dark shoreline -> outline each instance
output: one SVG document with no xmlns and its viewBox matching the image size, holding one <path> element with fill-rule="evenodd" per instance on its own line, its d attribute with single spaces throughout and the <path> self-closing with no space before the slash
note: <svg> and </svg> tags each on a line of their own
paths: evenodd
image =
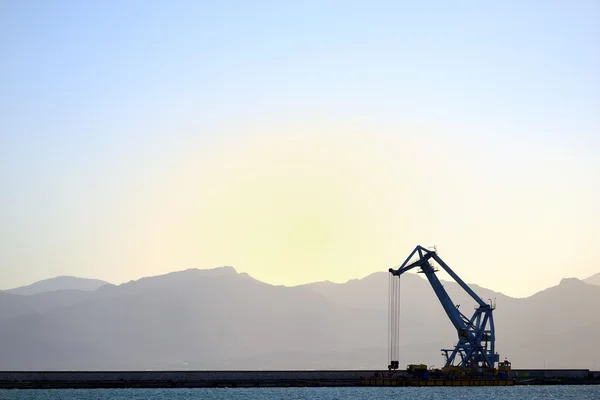
<svg viewBox="0 0 600 400">
<path fill-rule="evenodd" d="M 373 378 L 387 375 L 387 371 L 365 370 L 346 370 L 340 371 L 326 370 L 316 371 L 0 371 L 0 389 L 97 389 L 120 388 L 222 388 L 259 387 L 330 387 L 373 386 Z M 566 370 L 515 370 L 513 382 L 484 379 L 477 379 L 477 385 L 471 380 L 445 380 L 443 384 L 436 386 L 484 386 L 527 385 L 579 385 L 600 384 L 600 372 L 585 370 Z M 384 379 L 379 386 L 433 386 L 432 381 L 397 379 Z"/>
</svg>

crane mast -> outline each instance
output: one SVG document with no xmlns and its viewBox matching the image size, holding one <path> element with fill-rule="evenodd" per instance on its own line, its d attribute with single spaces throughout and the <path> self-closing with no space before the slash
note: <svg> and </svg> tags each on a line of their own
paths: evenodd
<svg viewBox="0 0 600 400">
<path fill-rule="evenodd" d="M 500 356 L 495 352 L 495 332 L 493 316 L 494 305 L 483 301 L 438 255 L 436 250 L 428 249 L 418 245 L 410 254 L 402 265 L 396 269 L 390 268 L 391 277 L 399 279 L 402 274 L 415 268 L 424 274 L 434 291 L 443 308 L 456 330 L 458 339 L 457 343 L 453 349 L 442 349 L 442 353 L 445 357 L 445 364 L 443 370 L 447 371 L 452 369 L 488 371 L 494 370 Z M 466 317 L 452 301 L 436 274 L 438 266 L 447 272 L 456 282 L 476 303 L 475 311 L 471 317 Z M 398 368 L 398 360 L 392 360 L 390 366 L 394 369 Z M 397 330 L 397 323 L 392 326 Z"/>
</svg>

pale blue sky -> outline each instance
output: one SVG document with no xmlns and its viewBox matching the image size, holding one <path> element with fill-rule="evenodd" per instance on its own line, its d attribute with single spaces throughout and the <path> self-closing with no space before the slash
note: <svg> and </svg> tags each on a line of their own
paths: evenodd
<svg viewBox="0 0 600 400">
<path fill-rule="evenodd" d="M 0 1 L 0 288 L 6 288 L 62 273 L 119 281 L 177 269 L 230 264 L 265 281 L 288 284 L 319 279 L 344 280 L 388 268 L 394 253 L 398 262 L 417 244 L 436 244 L 454 256 L 472 282 L 520 296 L 558 282 L 561 276 L 585 277 L 600 270 L 590 249 L 600 235 L 600 158 L 600 1 L 486 1 L 464 1 L 211 1 Z M 231 177 L 212 186 L 202 179 L 221 163 L 199 165 L 197 160 L 233 153 L 248 160 L 241 171 L 276 150 L 270 140 L 283 131 L 300 130 L 311 138 L 324 130 L 344 132 L 350 125 L 366 144 L 390 139 L 398 148 L 414 150 L 411 163 L 392 166 L 399 173 L 414 168 L 410 175 L 425 177 L 415 182 L 399 179 L 377 188 L 354 188 L 366 198 L 373 198 L 368 189 L 399 200 L 425 189 L 427 201 L 394 205 L 436 218 L 422 222 L 434 227 L 422 232 L 418 220 L 406 226 L 354 226 L 354 230 L 374 230 L 369 236 L 396 248 L 365 245 L 364 255 L 341 254 L 337 247 L 331 259 L 297 244 L 294 251 L 313 254 L 302 259 L 304 274 L 298 274 L 299 265 L 282 266 L 286 258 L 262 258 L 240 250 L 243 235 L 211 253 L 201 239 L 218 229 L 237 230 L 237 221 L 206 217 L 193 207 L 208 193 L 245 193 L 226 187 Z M 496 272 L 516 257 L 531 265 L 518 288 L 508 278 L 494 275 L 491 280 L 467 258 L 473 242 L 504 255 L 487 265 Z M 255 153 L 237 148 L 245 140 L 264 146 Z M 360 259 L 349 269 L 327 265 L 334 258 L 344 265 Z M 562 232 L 542 240 L 536 230 Z M 524 251 L 532 246 L 545 256 L 539 259 Z M 390 256 L 370 259 L 367 252 L 386 252 Z M 574 266 L 565 265 L 572 253 L 577 253 Z M 254 205 L 239 215 L 258 214 Z M 556 219 L 539 214 L 545 206 Z M 329 170 L 326 161 L 314 171 Z M 354 164 L 372 162 L 358 156 Z M 532 231 L 515 239 L 513 232 Z M 160 220 L 144 226 L 160 212 Z M 263 177 L 258 169 L 251 180 Z M 490 231 L 476 232 L 478 224 Z M 497 217 L 500 209 L 510 218 Z M 308 226 L 301 230 L 313 238 Z"/>
</svg>

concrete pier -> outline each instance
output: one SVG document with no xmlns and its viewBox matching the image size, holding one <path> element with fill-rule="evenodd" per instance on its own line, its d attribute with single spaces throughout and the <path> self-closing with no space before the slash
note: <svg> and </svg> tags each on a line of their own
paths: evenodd
<svg viewBox="0 0 600 400">
<path fill-rule="evenodd" d="M 388 371 L 364 370 L 318 370 L 313 371 L 0 371 L 0 389 L 82 388 L 182 388 L 247 387 L 305 387 L 364 386 L 366 382 L 372 382 L 372 378 L 385 376 Z M 515 384 L 600 384 L 600 372 L 581 370 L 514 370 Z"/>
<path fill-rule="evenodd" d="M 313 386 L 359 386 L 362 379 L 373 376 L 378 371 L 341 371 L 324 370 L 320 371 L 80 371 L 48 371 L 0 372 L 0 388 L 172 388 L 231 387 L 290 387 Z"/>
</svg>

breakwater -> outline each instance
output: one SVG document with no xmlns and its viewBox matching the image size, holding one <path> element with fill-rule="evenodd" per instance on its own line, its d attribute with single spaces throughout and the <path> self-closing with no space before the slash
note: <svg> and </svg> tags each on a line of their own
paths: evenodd
<svg viewBox="0 0 600 400">
<path fill-rule="evenodd" d="M 0 371 L 0 389 L 56 388 L 168 388 L 237 387 L 300 387 L 307 386 L 320 387 L 347 386 L 364 386 L 376 378 L 385 377 L 388 371 L 364 370 L 316 370 L 314 371 Z M 514 370 L 515 384 L 600 384 L 600 373 L 587 370 Z M 402 376 L 402 370 L 397 373 Z"/>
<path fill-rule="evenodd" d="M 289 387 L 312 386 L 358 386 L 362 379 L 373 375 L 378 371 L 334 371 L 324 370 L 322 371 L 52 371 L 0 372 L 0 388 L 190 388 L 213 387 Z"/>
</svg>

